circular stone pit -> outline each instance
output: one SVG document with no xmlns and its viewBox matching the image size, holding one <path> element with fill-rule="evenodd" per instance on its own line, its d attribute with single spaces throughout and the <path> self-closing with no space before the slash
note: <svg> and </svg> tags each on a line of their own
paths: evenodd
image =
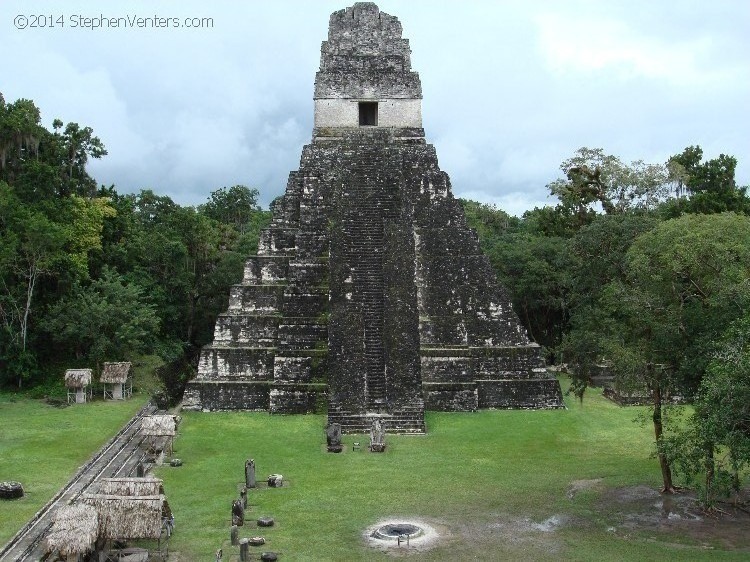
<svg viewBox="0 0 750 562">
<path fill-rule="evenodd" d="M 440 536 L 434 528 L 423 521 L 408 518 L 382 520 L 365 530 L 364 536 L 370 546 L 386 550 L 404 548 L 408 548 L 421 551 L 426 550 L 435 546 Z"/>
<path fill-rule="evenodd" d="M 407 523 L 390 523 L 380 526 L 373 532 L 372 537 L 381 540 L 403 540 L 408 538 L 410 540 L 422 534 L 423 531 L 421 527 L 412 523 Z"/>
</svg>

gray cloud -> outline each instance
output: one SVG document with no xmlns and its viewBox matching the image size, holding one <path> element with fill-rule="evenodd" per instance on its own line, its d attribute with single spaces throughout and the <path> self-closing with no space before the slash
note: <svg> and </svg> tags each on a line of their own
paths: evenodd
<svg viewBox="0 0 750 562">
<path fill-rule="evenodd" d="M 544 185 L 559 176 L 558 164 L 581 146 L 600 147 L 625 159 L 660 162 L 691 144 L 701 144 L 709 158 L 725 152 L 739 157 L 738 181 L 749 184 L 750 118 L 745 108 L 750 92 L 750 62 L 747 58 L 750 4 L 739 1 L 689 2 L 681 1 L 460 2 L 416 0 L 383 0 L 379 8 L 400 18 L 413 50 L 412 64 L 422 78 L 424 123 L 428 140 L 436 145 L 442 169 L 450 173 L 455 194 L 495 204 L 514 214 L 550 202 Z M 7 100 L 29 97 L 40 106 L 47 127 L 55 117 L 92 126 L 110 150 L 107 157 L 89 166 L 98 181 L 128 192 L 149 187 L 184 204 L 201 204 L 216 187 L 241 183 L 259 188 L 264 204 L 283 192 L 288 172 L 297 167 L 301 146 L 311 138 L 313 81 L 330 13 L 347 5 L 330 1 L 228 2 L 65 2 L 35 2 L 31 13 L 27 1 L 5 0 L 0 7 L 0 31 L 5 52 L 0 88 Z M 17 30 L 13 25 L 15 14 L 55 15 L 213 17 L 212 29 L 126 29 L 86 30 L 67 27 Z"/>
</svg>

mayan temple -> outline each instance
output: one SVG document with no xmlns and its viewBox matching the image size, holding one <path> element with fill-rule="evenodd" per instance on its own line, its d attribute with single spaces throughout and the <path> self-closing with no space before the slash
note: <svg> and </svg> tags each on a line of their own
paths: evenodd
<svg viewBox="0 0 750 562">
<path fill-rule="evenodd" d="M 290 173 L 285 195 L 274 202 L 272 224 L 262 232 L 258 254 L 247 261 L 242 282 L 231 289 L 228 311 L 218 318 L 213 342 L 202 350 L 197 377 L 187 386 L 182 407 L 195 410 L 268 410 L 275 413 L 302 413 L 327 407 L 329 422 L 339 422 L 345 432 L 368 432 L 373 420 L 380 419 L 389 432 L 424 433 L 424 410 L 469 411 L 484 408 L 546 408 L 563 406 L 559 383 L 545 373 L 539 347 L 530 342 L 466 220 L 460 202 L 453 197 L 448 175 L 440 170 L 434 146 L 426 143 L 421 118 L 422 91 L 418 74 L 411 70 L 409 40 L 402 38 L 401 22 L 368 2 L 331 14 L 328 40 L 322 43 L 320 69 L 315 78 L 313 140 L 303 148 L 299 170 Z"/>
</svg>

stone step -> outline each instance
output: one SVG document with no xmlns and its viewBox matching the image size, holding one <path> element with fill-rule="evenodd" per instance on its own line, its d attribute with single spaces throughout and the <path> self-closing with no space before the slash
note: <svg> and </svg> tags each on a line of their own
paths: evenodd
<svg viewBox="0 0 750 562">
<path fill-rule="evenodd" d="M 214 345 L 239 345 L 259 347 L 275 347 L 280 317 L 276 315 L 265 315 L 267 316 L 232 314 L 220 314 L 215 325 L 214 340 Z"/>
<path fill-rule="evenodd" d="M 284 289 L 284 285 L 233 285 L 230 290 L 228 313 L 258 313 L 269 314 L 276 313 L 280 310 L 281 300 Z"/>
</svg>

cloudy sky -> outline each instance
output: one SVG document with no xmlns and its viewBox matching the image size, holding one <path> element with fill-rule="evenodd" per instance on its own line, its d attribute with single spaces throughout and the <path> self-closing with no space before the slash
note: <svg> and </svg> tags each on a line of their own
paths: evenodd
<svg viewBox="0 0 750 562">
<path fill-rule="evenodd" d="M 699 144 L 709 158 L 726 152 L 739 158 L 738 183 L 750 185 L 750 3 L 746 0 L 562 0 L 488 1 L 380 0 L 380 9 L 399 18 L 411 45 L 413 69 L 420 73 L 423 90 L 423 120 L 428 141 L 436 145 L 441 168 L 450 174 L 455 195 L 495 204 L 513 214 L 555 201 L 548 199 L 545 185 L 560 176 L 559 164 L 581 146 L 598 147 L 627 161 L 663 162 L 689 145 Z M 0 90 L 8 101 L 30 97 L 41 109 L 45 127 L 56 117 L 92 127 L 110 153 L 89 167 L 100 184 L 115 184 L 121 193 L 150 188 L 183 204 L 201 204 L 214 189 L 239 183 L 259 188 L 264 206 L 283 192 L 288 172 L 298 167 L 301 147 L 311 138 L 313 82 L 330 13 L 353 3 L 325 0 L 225 1 L 55 1 L 1 0 L 0 5 Z M 211 18 L 204 28 L 89 28 L 101 18 Z"/>
</svg>

